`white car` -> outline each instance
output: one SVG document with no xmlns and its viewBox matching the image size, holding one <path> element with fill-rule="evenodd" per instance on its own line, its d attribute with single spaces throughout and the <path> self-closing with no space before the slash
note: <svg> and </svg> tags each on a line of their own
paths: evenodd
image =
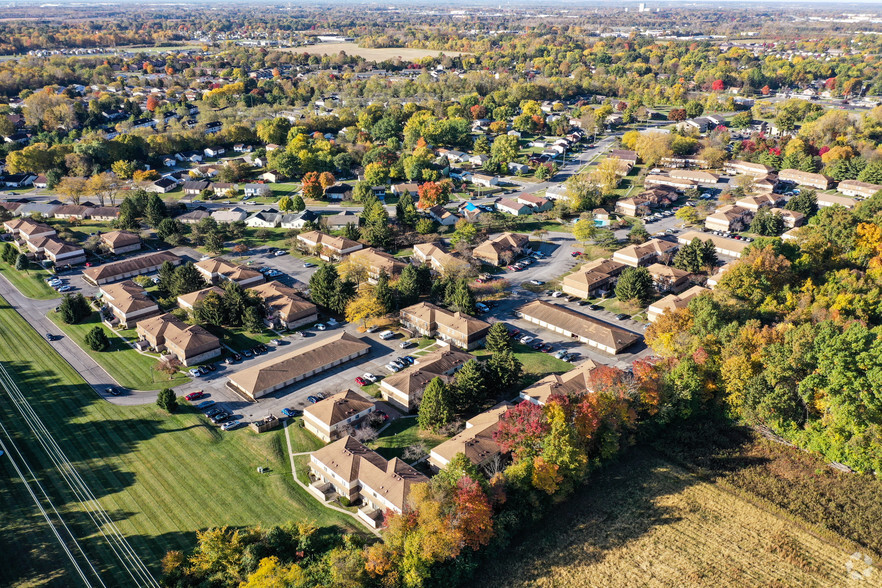
<svg viewBox="0 0 882 588">
<path fill-rule="evenodd" d="M 279 250 L 274 253 L 274 256 L 279 257 L 277 256 L 282 256 L 287 254 L 287 252 L 283 250 Z"/>
<path fill-rule="evenodd" d="M 240 424 L 240 422 L 237 418 L 237 420 L 231 420 L 227 422 L 222 424 L 220 428 L 224 431 L 227 431 L 232 429 L 236 427 Z"/>
<path fill-rule="evenodd" d="M 551 295 L 553 298 L 557 298 L 562 296 L 563 294 L 564 293 L 560 291 L 556 291 L 551 294 Z"/>
<path fill-rule="evenodd" d="M 327 328 L 324 324 L 320 323 L 316 325 L 315 324 L 315 328 L 320 331 L 323 331 L 327 329 Z"/>
<path fill-rule="evenodd" d="M 372 383 L 377 381 L 377 377 L 370 373 L 366 373 L 362 375 L 362 378 Z"/>
<path fill-rule="evenodd" d="M 520 343 L 525 344 L 525 345 L 531 343 L 534 339 L 533 337 L 529 336 L 525 336 L 520 339 Z"/>
</svg>

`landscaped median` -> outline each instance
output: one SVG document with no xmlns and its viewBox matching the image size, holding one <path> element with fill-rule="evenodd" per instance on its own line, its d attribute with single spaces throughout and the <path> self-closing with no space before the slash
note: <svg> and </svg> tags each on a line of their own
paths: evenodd
<svg viewBox="0 0 882 588">
<path fill-rule="evenodd" d="M 26 271 L 17 270 L 5 262 L 0 259 L 0 274 L 7 278 L 20 293 L 24 296 L 32 299 L 43 300 L 47 300 L 59 297 L 61 296 L 47 284 L 45 280 L 53 275 L 49 271 L 32 264 L 30 269 Z"/>
<path fill-rule="evenodd" d="M 188 382 L 189 378 L 179 372 L 172 378 L 154 368 L 158 360 L 158 355 L 142 354 L 133 348 L 120 336 L 101 323 L 97 312 L 93 312 L 90 316 L 77 324 L 65 324 L 58 313 L 50 310 L 48 317 L 82 349 L 87 353 L 100 365 L 123 387 L 135 390 L 155 390 L 177 386 Z M 92 351 L 85 342 L 86 334 L 97 325 L 101 325 L 107 333 L 110 340 L 110 346 L 108 350 L 100 352 Z"/>
</svg>

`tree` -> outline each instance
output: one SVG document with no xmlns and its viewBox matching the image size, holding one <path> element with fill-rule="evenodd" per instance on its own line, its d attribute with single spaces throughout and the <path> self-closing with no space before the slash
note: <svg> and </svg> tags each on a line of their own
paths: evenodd
<svg viewBox="0 0 882 588">
<path fill-rule="evenodd" d="M 320 177 L 318 173 L 313 171 L 305 174 L 301 181 L 301 191 L 303 198 L 308 199 L 316 200 L 321 198 L 323 194 L 323 189 L 320 181 Z"/>
<path fill-rule="evenodd" d="M 750 227 L 751 232 L 764 236 L 778 236 L 784 230 L 784 221 L 782 215 L 777 212 L 773 212 L 766 207 L 761 207 L 757 212 L 752 221 Z"/>
<path fill-rule="evenodd" d="M 417 273 L 417 269 L 409 263 L 402 271 L 398 281 L 397 288 L 399 296 L 400 305 L 404 307 L 412 305 L 418 300 L 420 292 Z"/>
<path fill-rule="evenodd" d="M 435 377 L 425 388 L 418 412 L 418 424 L 420 429 L 435 432 L 453 419 L 451 396 L 449 386 L 439 377 Z"/>
<path fill-rule="evenodd" d="M 471 245 L 477 237 L 477 230 L 475 226 L 463 218 L 458 220 L 455 226 L 455 230 L 450 239 L 451 244 L 455 246 L 459 243 L 462 242 L 467 245 Z"/>
<path fill-rule="evenodd" d="M 700 221 L 700 217 L 694 206 L 684 206 L 675 212 L 675 217 L 687 224 L 692 225 L 697 225 Z"/>
<path fill-rule="evenodd" d="M 111 165 L 112 172 L 121 180 L 126 180 L 131 179 L 138 168 L 136 162 L 130 161 L 119 160 L 113 162 Z"/>
<path fill-rule="evenodd" d="M 673 152 L 671 148 L 671 139 L 670 134 L 657 131 L 641 132 L 636 144 L 635 148 L 639 157 L 647 167 L 652 167 L 662 159 L 671 156 Z"/>
<path fill-rule="evenodd" d="M 483 365 L 476 360 L 472 359 L 464 364 L 456 374 L 453 390 L 454 411 L 459 414 L 478 408 L 487 396 L 487 382 L 486 375 Z"/>
<path fill-rule="evenodd" d="M 573 236 L 584 245 L 590 242 L 595 238 L 596 232 L 596 226 L 593 219 L 579 219 L 573 227 Z"/>
<path fill-rule="evenodd" d="M 87 194 L 87 180 L 82 177 L 63 177 L 56 187 L 56 191 L 61 197 L 63 201 L 72 203 L 74 205 L 79 205 L 82 197 Z"/>
<path fill-rule="evenodd" d="M 652 276 L 646 268 L 642 267 L 636 268 L 626 268 L 620 276 L 615 288 L 616 297 L 622 301 L 635 301 L 642 303 L 649 299 L 653 285 Z"/>
<path fill-rule="evenodd" d="M 593 178 L 599 186 L 603 196 L 607 196 L 613 193 L 620 181 L 620 165 L 621 161 L 616 157 L 609 157 L 600 162 L 600 163 L 592 173 Z"/>
<path fill-rule="evenodd" d="M 174 274 L 171 285 L 170 294 L 176 297 L 203 289 L 207 285 L 202 275 L 191 261 L 176 268 Z"/>
<path fill-rule="evenodd" d="M 467 475 L 458 480 L 454 501 L 456 509 L 456 515 L 454 519 L 454 526 L 460 533 L 464 544 L 476 551 L 481 547 L 489 543 L 494 534 L 493 523 L 493 510 L 486 493 L 475 479 Z"/>
<path fill-rule="evenodd" d="M 368 320 L 372 318 L 382 316 L 385 310 L 376 297 L 374 287 L 363 286 L 356 297 L 349 301 L 345 310 L 346 321 L 353 323 L 357 323 L 361 322 L 363 327 L 367 327 Z"/>
<path fill-rule="evenodd" d="M 637 244 L 643 243 L 650 239 L 650 235 L 642 222 L 635 222 L 631 227 L 628 236 L 629 242 Z"/>
<path fill-rule="evenodd" d="M 485 345 L 487 349 L 493 353 L 496 353 L 512 349 L 511 340 L 508 330 L 503 322 L 497 321 L 491 325 L 486 338 Z"/>
<path fill-rule="evenodd" d="M 178 407 L 178 401 L 176 395 L 172 389 L 166 388 L 159 391 L 156 403 L 162 409 L 169 413 L 172 413 L 176 411 Z"/>
<path fill-rule="evenodd" d="M 291 198 L 291 210 L 294 212 L 300 212 L 305 210 L 306 206 L 304 201 L 302 197 L 298 194 L 294 194 Z"/>
<path fill-rule="evenodd" d="M 704 241 L 696 237 L 689 243 L 681 247 L 673 259 L 673 264 L 676 268 L 693 273 L 708 271 L 715 266 L 717 259 L 717 254 L 713 244 L 710 240 Z"/>
<path fill-rule="evenodd" d="M 516 136 L 506 135 L 495 137 L 491 147 L 491 156 L 502 164 L 506 165 L 517 158 L 519 151 L 519 141 Z"/>
<path fill-rule="evenodd" d="M 15 265 L 15 269 L 19 271 L 28 271 L 30 263 L 27 255 L 21 253 L 17 255 Z"/>
<path fill-rule="evenodd" d="M 245 310 L 244 317 L 242 321 L 242 325 L 249 333 L 259 333 L 263 331 L 263 327 L 262 316 L 258 306 L 254 305 L 249 305 Z"/>
<path fill-rule="evenodd" d="M 278 203 L 279 210 L 283 212 L 289 212 L 293 210 L 292 201 L 290 197 L 286 195 L 281 197 Z"/>
<path fill-rule="evenodd" d="M 522 363 L 516 358 L 511 350 L 502 350 L 504 351 L 494 353 L 487 363 L 488 377 L 488 381 L 496 386 L 496 389 L 501 392 L 507 391 L 520 382 L 522 371 Z"/>
<path fill-rule="evenodd" d="M 538 455 L 541 450 L 541 442 L 548 430 L 548 426 L 545 421 L 542 407 L 527 400 L 525 400 L 504 413 L 499 420 L 499 426 L 494 435 L 494 439 L 503 451 L 512 453 L 514 461 L 531 460 Z"/>
<path fill-rule="evenodd" d="M 194 317 L 199 324 L 219 327 L 228 324 L 225 305 L 222 297 L 216 292 L 209 292 L 203 299 L 194 305 L 193 312 Z"/>
<path fill-rule="evenodd" d="M 792 197 L 785 205 L 784 209 L 802 213 L 807 218 L 814 216 L 818 211 L 816 192 L 813 190 L 802 190 L 799 194 Z"/>
<path fill-rule="evenodd" d="M 448 179 L 440 182 L 426 182 L 419 186 L 418 190 L 419 198 L 418 208 L 425 210 L 434 206 L 448 203 L 452 189 L 452 184 Z"/>
<path fill-rule="evenodd" d="M 456 281 L 448 283 L 445 292 L 445 301 L 452 310 L 458 311 L 466 314 L 470 314 L 474 313 L 476 299 L 473 292 L 472 292 L 466 279 L 457 279 Z"/>
<path fill-rule="evenodd" d="M 382 314 L 386 314 L 394 310 L 394 293 L 392 288 L 389 283 L 389 277 L 384 269 L 380 271 L 374 291 L 374 294 L 378 303 L 382 309 Z"/>
<path fill-rule="evenodd" d="M 145 216 L 147 221 L 150 226 L 156 228 L 168 215 L 165 203 L 162 200 L 157 193 L 151 193 L 147 201 L 147 205 L 145 209 Z"/>
<path fill-rule="evenodd" d="M 91 310 L 88 303 L 83 295 L 78 293 L 73 295 L 67 294 L 63 297 L 59 307 L 59 313 L 62 321 L 68 324 L 76 324 L 91 314 Z"/>
<path fill-rule="evenodd" d="M 579 212 L 593 209 L 601 205 L 603 199 L 590 172 L 584 172 L 572 176 L 566 180 L 565 184 L 568 200 L 568 204 L 573 212 Z"/>
<path fill-rule="evenodd" d="M 99 326 L 95 326 L 87 333 L 84 339 L 85 342 L 92 350 L 97 352 L 104 351 L 109 347 L 110 343 L 106 333 L 103 328 Z"/>
</svg>

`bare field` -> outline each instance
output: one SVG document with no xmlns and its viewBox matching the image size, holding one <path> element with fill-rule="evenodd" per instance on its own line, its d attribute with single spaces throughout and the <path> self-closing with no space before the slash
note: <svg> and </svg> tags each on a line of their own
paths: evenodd
<svg viewBox="0 0 882 588">
<path fill-rule="evenodd" d="M 637 450 L 635 455 L 599 475 L 583 490 L 544 519 L 567 523 L 528 532 L 509 552 L 485 565 L 475 585 L 517 587 L 684 587 L 759 586 L 780 588 L 858 586 L 868 584 L 848 579 L 846 565 L 853 550 L 835 545 L 736 496 L 668 462 Z"/>
<path fill-rule="evenodd" d="M 306 53 L 320 55 L 336 55 L 342 51 L 351 56 L 359 56 L 370 61 L 384 61 L 398 57 L 404 61 L 415 60 L 427 57 L 435 57 L 442 54 L 454 57 L 465 54 L 461 52 L 405 48 L 362 48 L 353 42 L 342 42 L 338 43 L 322 43 L 304 47 L 284 48 L 280 50 L 297 53 Z"/>
</svg>

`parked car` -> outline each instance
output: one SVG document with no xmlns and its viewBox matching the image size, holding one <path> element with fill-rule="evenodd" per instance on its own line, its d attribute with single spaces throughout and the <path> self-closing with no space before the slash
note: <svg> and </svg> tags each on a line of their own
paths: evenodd
<svg viewBox="0 0 882 588">
<path fill-rule="evenodd" d="M 107 393 L 113 396 L 120 396 L 122 392 L 119 388 L 115 387 L 108 387 L 106 391 L 107 391 Z"/>
<path fill-rule="evenodd" d="M 286 417 L 295 417 L 300 411 L 294 410 L 296 409 L 286 408 L 282 408 L 281 413 Z"/>
<path fill-rule="evenodd" d="M 218 424 L 230 418 L 231 414 L 225 411 L 222 411 L 209 419 L 215 424 Z"/>
<path fill-rule="evenodd" d="M 193 401 L 201 398 L 205 396 L 205 393 L 201 391 L 197 391 L 186 395 L 185 398 L 188 401 Z"/>
<path fill-rule="evenodd" d="M 554 298 L 558 298 L 562 296 L 563 296 L 563 292 L 559 291 L 555 291 L 550 295 Z"/>
<path fill-rule="evenodd" d="M 189 375 L 192 377 L 199 377 L 201 374 L 201 370 L 197 368 L 193 368 L 188 371 Z"/>
<path fill-rule="evenodd" d="M 224 363 L 228 365 L 233 365 L 231 364 L 235 363 L 232 357 L 228 357 L 224 359 Z"/>
<path fill-rule="evenodd" d="M 383 420 L 388 420 L 389 416 L 384 411 L 380 410 L 376 410 L 373 414 L 383 418 Z"/>
<path fill-rule="evenodd" d="M 316 267 L 316 264 L 308 262 L 306 263 L 304 263 L 304 268 L 309 268 Z"/>
<path fill-rule="evenodd" d="M 377 381 L 377 377 L 370 373 L 366 373 L 361 376 L 361 377 L 371 383 L 375 382 Z"/>
<path fill-rule="evenodd" d="M 286 255 L 287 253 L 287 252 L 283 250 L 278 250 L 280 251 L 276 251 L 273 255 L 277 257 L 280 256 Z"/>
<path fill-rule="evenodd" d="M 250 358 L 253 354 L 251 350 L 249 349 L 245 349 L 242 351 L 242 355 L 247 358 Z"/>
<path fill-rule="evenodd" d="M 232 357 L 234 361 L 239 361 L 242 359 L 242 355 L 241 355 L 237 353 L 233 353 Z"/>
<path fill-rule="evenodd" d="M 236 419 L 224 423 L 220 426 L 221 430 L 226 431 L 232 430 L 240 425 L 242 421 L 238 419 Z"/>
<path fill-rule="evenodd" d="M 542 346 L 542 342 L 538 340 L 534 340 L 529 346 L 533 349 L 535 350 L 539 350 Z"/>
<path fill-rule="evenodd" d="M 602 310 L 602 307 L 598 305 L 594 304 L 590 304 L 589 307 L 590 310 L 597 311 Z"/>
<path fill-rule="evenodd" d="M 223 408 L 219 407 L 215 407 L 205 413 L 207 417 L 211 418 L 223 412 L 225 412 Z"/>
<path fill-rule="evenodd" d="M 578 306 L 585 306 L 589 304 L 587 300 L 581 299 L 583 300 L 578 300 L 577 303 Z"/>
<path fill-rule="evenodd" d="M 416 343 L 412 341 L 406 340 L 407 341 L 402 341 L 398 346 L 402 349 L 407 349 L 413 347 L 417 345 Z"/>
<path fill-rule="evenodd" d="M 378 335 L 381 340 L 388 340 L 394 337 L 394 333 L 390 330 L 387 330 L 382 332 Z"/>
<path fill-rule="evenodd" d="M 623 313 L 619 313 L 621 314 L 617 314 L 616 317 L 619 320 L 626 320 L 631 318 L 630 315 Z"/>
<path fill-rule="evenodd" d="M 541 286 L 545 284 L 545 282 L 541 280 L 533 279 L 534 280 L 530 280 L 530 283 L 534 285 Z"/>
<path fill-rule="evenodd" d="M 525 336 L 520 339 L 520 343 L 526 345 L 530 344 L 534 339 L 533 337 L 529 336 Z"/>
<path fill-rule="evenodd" d="M 570 253 L 572 257 L 577 257 L 582 255 L 582 252 L 578 251 L 574 251 Z"/>
<path fill-rule="evenodd" d="M 386 363 L 385 368 L 393 372 L 394 373 L 396 373 L 402 369 L 399 366 L 391 362 L 387 364 Z"/>
<path fill-rule="evenodd" d="M 543 344 L 540 348 L 541 351 L 545 353 L 549 353 L 553 350 L 553 346 L 549 344 L 545 343 L 547 344 Z"/>
<path fill-rule="evenodd" d="M 513 338 L 517 337 L 521 333 L 519 329 L 516 328 L 510 331 L 509 330 L 509 335 L 512 339 Z"/>
<path fill-rule="evenodd" d="M 570 295 L 572 296 L 567 296 L 566 299 L 569 302 L 573 302 L 578 300 L 578 296 L 574 296 Z"/>
<path fill-rule="evenodd" d="M 316 324 L 315 328 L 320 331 L 324 331 L 328 328 L 323 323 L 319 323 L 317 324 Z"/>
<path fill-rule="evenodd" d="M 214 405 L 214 401 L 209 399 L 202 402 L 197 405 L 196 404 L 196 408 L 200 410 L 204 410 Z"/>
<path fill-rule="evenodd" d="M 369 382 L 362 377 L 360 376 L 355 378 L 355 382 L 360 386 L 365 386 L 369 384 Z"/>
<path fill-rule="evenodd" d="M 63 285 L 58 288 L 57 289 L 58 292 L 66 292 L 71 290 L 72 289 L 71 286 L 67 285 Z"/>
<path fill-rule="evenodd" d="M 311 403 L 315 403 L 319 402 L 320 399 L 315 396 L 311 395 L 307 397 L 307 400 Z"/>
</svg>

